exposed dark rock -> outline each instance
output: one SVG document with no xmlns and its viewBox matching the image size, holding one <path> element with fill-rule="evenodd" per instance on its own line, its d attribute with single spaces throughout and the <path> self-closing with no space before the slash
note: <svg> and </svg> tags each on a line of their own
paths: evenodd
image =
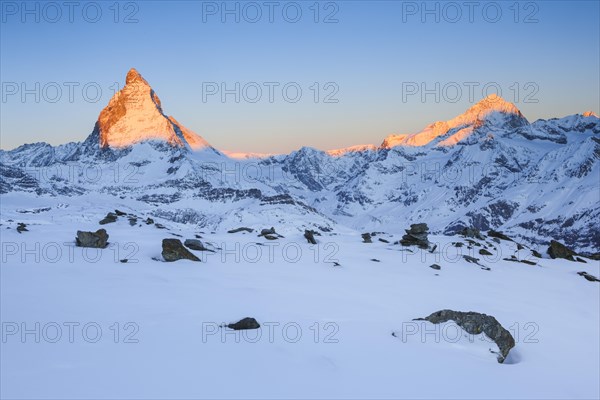
<svg viewBox="0 0 600 400">
<path fill-rule="evenodd" d="M 378 238 L 379 241 L 385 243 L 389 243 L 389 241 L 385 239 L 381 238 Z"/>
<path fill-rule="evenodd" d="M 106 248 L 108 244 L 108 240 L 109 236 L 105 229 L 100 229 L 95 232 L 77 231 L 76 245 L 80 247 L 101 248 Z"/>
<path fill-rule="evenodd" d="M 128 259 L 121 259 L 120 262 L 123 263 L 127 263 L 128 261 Z"/>
<path fill-rule="evenodd" d="M 489 256 L 493 255 L 492 253 L 485 249 L 480 249 L 479 252 L 480 255 Z"/>
<path fill-rule="evenodd" d="M 531 250 L 532 255 L 537 258 L 542 258 L 542 254 L 535 250 Z"/>
<path fill-rule="evenodd" d="M 534 262 L 529 260 L 521 259 L 516 258 L 518 257 L 512 256 L 510 257 L 512 258 L 504 258 L 503 260 L 507 261 L 525 263 L 523 264 L 532 265 L 538 265 Z"/>
<path fill-rule="evenodd" d="M 187 239 L 184 241 L 184 245 L 189 248 L 193 250 L 214 252 L 214 250 L 208 248 L 204 246 L 204 245 L 200 240 L 196 239 Z"/>
<path fill-rule="evenodd" d="M 577 262 L 586 263 L 588 262 L 586 261 L 580 257 L 575 257 L 575 259 Z"/>
<path fill-rule="evenodd" d="M 149 225 L 154 224 L 154 220 L 151 218 L 147 218 L 145 221 L 146 224 Z"/>
<path fill-rule="evenodd" d="M 452 245 L 455 247 L 459 248 L 464 246 L 464 243 L 462 242 L 452 242 Z"/>
<path fill-rule="evenodd" d="M 464 312 L 449 310 L 440 310 L 424 318 L 418 318 L 414 320 L 425 320 L 435 324 L 443 323 L 452 320 L 469 334 L 479 334 L 483 333 L 497 344 L 500 351 L 497 358 L 499 363 L 503 363 L 508 355 L 510 350 L 515 346 L 515 341 L 510 332 L 503 327 L 493 316 L 475 312 Z"/>
<path fill-rule="evenodd" d="M 178 261 L 176 260 L 186 259 L 194 261 L 199 261 L 201 260 L 185 248 L 179 239 L 163 239 L 162 244 L 162 255 L 165 261 L 169 262 Z"/>
<path fill-rule="evenodd" d="M 115 214 L 118 216 L 124 216 L 128 214 L 117 209 L 115 209 Z"/>
<path fill-rule="evenodd" d="M 157 229 L 165 229 L 167 228 L 163 225 L 159 223 L 156 223 L 154 224 Z"/>
<path fill-rule="evenodd" d="M 131 215 L 128 219 L 131 226 L 135 226 L 137 223 L 138 219 L 135 217 L 131 217 Z"/>
<path fill-rule="evenodd" d="M 244 232 L 252 233 L 254 230 L 250 228 L 246 227 L 241 227 L 239 228 L 238 228 L 227 231 L 227 233 L 236 233 L 246 231 Z"/>
<path fill-rule="evenodd" d="M 435 245 L 431 248 L 429 252 L 432 253 L 434 253 L 438 246 L 436 245 L 438 244 Z"/>
<path fill-rule="evenodd" d="M 553 260 L 557 258 L 566 259 L 570 261 L 575 261 L 574 256 L 578 255 L 573 251 L 564 245 L 556 241 L 552 240 L 548 249 L 547 252 Z"/>
<path fill-rule="evenodd" d="M 410 229 L 406 230 L 406 234 L 402 238 L 399 243 L 404 246 L 408 246 L 415 245 L 421 248 L 427 249 L 429 247 L 428 234 L 429 230 L 427 224 L 424 223 L 412 224 Z"/>
<path fill-rule="evenodd" d="M 435 270 L 440 270 L 441 268 L 441 266 L 437 264 L 433 264 L 429 266 L 431 267 L 430 268 L 434 269 Z"/>
<path fill-rule="evenodd" d="M 372 243 L 371 233 L 363 233 L 362 235 L 361 233 L 362 240 L 363 238 L 363 243 Z"/>
<path fill-rule="evenodd" d="M 264 234 L 266 235 L 262 235 L 265 239 L 270 240 L 276 240 L 279 238 L 276 236 L 268 234 Z"/>
<path fill-rule="evenodd" d="M 28 226 L 24 223 L 18 223 L 16 229 L 18 233 L 20 233 L 28 231 L 29 230 L 25 227 Z"/>
<path fill-rule="evenodd" d="M 273 227 L 269 229 L 262 229 L 260 234 L 258 235 L 260 236 L 271 235 L 275 235 L 277 234 L 274 227 Z"/>
<path fill-rule="evenodd" d="M 460 235 L 464 236 L 468 238 L 474 238 L 482 240 L 484 239 L 483 235 L 481 235 L 480 230 L 476 228 L 472 227 L 466 227 L 460 231 Z"/>
<path fill-rule="evenodd" d="M 104 219 L 102 219 L 99 223 L 102 225 L 110 223 L 113 223 L 117 221 L 117 215 L 111 212 L 109 212 Z"/>
<path fill-rule="evenodd" d="M 307 239 L 308 243 L 309 243 L 314 245 L 318 243 L 314 237 L 314 234 L 315 232 L 311 230 L 305 230 L 304 237 Z"/>
<path fill-rule="evenodd" d="M 253 318 L 247 317 L 237 322 L 232 324 L 228 324 L 227 327 L 234 330 L 245 330 L 256 329 L 260 328 L 260 324 Z"/>
<path fill-rule="evenodd" d="M 373 258 L 369 260 L 375 262 L 380 262 L 380 260 Z"/>
<path fill-rule="evenodd" d="M 512 239 L 501 232 L 492 230 L 489 230 L 488 232 L 488 236 L 495 238 L 496 238 L 509 241 L 513 241 Z"/>
<path fill-rule="evenodd" d="M 600 282 L 600 279 L 584 271 L 579 271 L 581 272 L 577 272 L 577 274 L 583 277 L 587 280 L 593 282 Z"/>
</svg>

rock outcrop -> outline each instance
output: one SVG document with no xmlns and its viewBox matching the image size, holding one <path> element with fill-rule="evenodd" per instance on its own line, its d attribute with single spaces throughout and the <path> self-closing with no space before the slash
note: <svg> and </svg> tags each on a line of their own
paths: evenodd
<svg viewBox="0 0 600 400">
<path fill-rule="evenodd" d="M 109 236 L 105 229 L 100 229 L 95 232 L 83 231 L 77 231 L 76 244 L 78 247 L 101 248 L 106 248 L 108 244 L 108 240 Z"/>
<path fill-rule="evenodd" d="M 464 312 L 449 310 L 436 311 L 427 317 L 414 319 L 428 321 L 434 324 L 443 323 L 452 320 L 469 334 L 479 334 L 483 333 L 497 344 L 500 351 L 498 355 L 498 362 L 503 363 L 508 355 L 510 350 L 515 346 L 515 341 L 512 335 L 492 316 L 476 312 Z"/>
</svg>

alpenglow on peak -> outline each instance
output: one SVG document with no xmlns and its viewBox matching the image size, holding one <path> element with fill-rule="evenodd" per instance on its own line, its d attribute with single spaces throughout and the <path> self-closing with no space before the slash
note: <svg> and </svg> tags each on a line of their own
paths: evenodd
<svg viewBox="0 0 600 400">
<path fill-rule="evenodd" d="M 152 88 L 136 69 L 132 68 L 127 73 L 125 86 L 112 97 L 108 104 L 100 113 L 95 128 L 101 148 L 124 148 L 144 141 L 153 140 L 165 141 L 173 146 L 182 147 L 188 147 L 193 150 L 199 150 L 210 147 L 209 143 L 201 137 L 177 122 L 172 116 L 168 116 L 163 113 L 162 105 L 160 100 Z"/>
</svg>

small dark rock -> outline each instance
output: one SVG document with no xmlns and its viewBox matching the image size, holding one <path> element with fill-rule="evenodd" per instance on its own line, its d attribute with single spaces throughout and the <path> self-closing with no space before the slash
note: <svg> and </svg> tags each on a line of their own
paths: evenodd
<svg viewBox="0 0 600 400">
<path fill-rule="evenodd" d="M 227 231 L 227 233 L 233 233 L 244 232 L 252 233 L 254 230 L 250 228 L 246 227 L 242 227 L 238 228 Z"/>
<path fill-rule="evenodd" d="M 124 216 L 128 214 L 117 209 L 115 209 L 115 214 L 118 216 Z"/>
<path fill-rule="evenodd" d="M 464 246 L 464 243 L 462 242 L 454 242 L 451 244 L 455 247 L 459 248 Z"/>
<path fill-rule="evenodd" d="M 305 230 L 304 236 L 307 240 L 307 242 L 314 245 L 318 243 L 314 237 L 315 232 L 311 230 Z"/>
<path fill-rule="evenodd" d="M 278 237 L 273 235 L 267 234 L 263 235 L 262 235 L 265 239 L 270 240 L 277 240 L 278 238 Z"/>
<path fill-rule="evenodd" d="M 363 233 L 362 235 L 361 233 L 362 240 L 363 238 L 363 243 L 372 243 L 371 233 Z"/>
<path fill-rule="evenodd" d="M 108 244 L 108 240 L 109 236 L 105 229 L 100 229 L 95 232 L 77 231 L 76 245 L 80 247 L 101 248 L 106 248 Z"/>
<path fill-rule="evenodd" d="M 577 272 L 577 274 L 583 277 L 587 280 L 593 282 L 600 282 L 600 279 L 584 271 L 579 271 L 581 272 Z"/>
<path fill-rule="evenodd" d="M 389 243 L 389 241 L 385 239 L 381 238 L 378 238 L 379 241 L 385 243 Z"/>
<path fill-rule="evenodd" d="M 542 258 L 542 254 L 535 250 L 531 250 L 532 255 L 537 258 Z"/>
<path fill-rule="evenodd" d="M 583 259 L 579 257 L 575 257 L 575 259 L 577 262 L 586 263 L 588 262 Z"/>
<path fill-rule="evenodd" d="M 373 258 L 369 260 L 375 262 L 380 262 L 380 260 Z"/>
<path fill-rule="evenodd" d="M 147 218 L 145 221 L 146 224 L 149 225 L 154 224 L 154 220 L 151 218 Z"/>
<path fill-rule="evenodd" d="M 489 230 L 488 232 L 488 236 L 508 241 L 513 241 L 512 239 L 501 232 L 493 230 Z"/>
<path fill-rule="evenodd" d="M 492 253 L 485 249 L 480 249 L 479 252 L 480 255 L 489 256 L 493 255 Z"/>
<path fill-rule="evenodd" d="M 232 324 L 228 324 L 227 327 L 234 330 L 245 330 L 256 329 L 260 328 L 260 324 L 253 318 L 251 318 L 247 317 L 237 322 Z"/>
<path fill-rule="evenodd" d="M 185 248 L 179 239 L 163 239 L 162 244 L 162 255 L 165 261 L 169 262 L 178 261 L 176 260 L 186 259 L 194 261 L 199 261 L 201 260 Z"/>
<path fill-rule="evenodd" d="M 123 263 L 127 263 L 128 261 L 128 259 L 121 259 L 120 262 Z"/>
<path fill-rule="evenodd" d="M 25 227 L 28 226 L 24 223 L 18 223 L 16 229 L 18 233 L 20 233 L 28 231 L 29 230 Z"/>
<path fill-rule="evenodd" d="M 104 219 L 102 219 L 99 223 L 102 225 L 116 222 L 118 217 L 117 216 L 116 214 L 109 212 Z"/>
<path fill-rule="evenodd" d="M 473 227 L 465 227 L 464 229 L 459 232 L 459 234 L 468 238 L 474 238 L 482 240 L 485 238 L 481 235 L 480 230 Z"/>
<path fill-rule="evenodd" d="M 271 235 L 275 235 L 277 234 L 274 227 L 269 228 L 271 229 L 262 229 L 260 234 L 258 235 L 260 236 Z"/>
<path fill-rule="evenodd" d="M 163 225 L 159 223 L 155 223 L 155 227 L 158 229 L 165 229 L 167 228 Z"/>
<path fill-rule="evenodd" d="M 184 245 L 189 248 L 193 250 L 202 251 L 207 251 L 214 252 L 214 250 L 208 248 L 204 246 L 204 245 L 200 240 L 196 239 L 187 239 L 184 241 Z"/>
<path fill-rule="evenodd" d="M 437 264 L 434 264 L 430 265 L 430 269 L 431 268 L 435 270 L 441 270 L 441 266 Z"/>
</svg>

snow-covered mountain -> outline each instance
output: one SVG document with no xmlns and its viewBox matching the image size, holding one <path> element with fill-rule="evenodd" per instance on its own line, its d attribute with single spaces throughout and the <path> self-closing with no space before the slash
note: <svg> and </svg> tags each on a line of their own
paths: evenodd
<svg viewBox="0 0 600 400">
<path fill-rule="evenodd" d="M 448 121 L 432 123 L 419 133 L 388 136 L 380 146 L 365 145 L 326 152 L 305 147 L 286 155 L 232 158 L 212 147 L 208 142 L 165 114 L 158 96 L 135 69 L 127 73 L 126 84 L 101 113 L 90 136 L 81 143 L 70 143 L 54 147 L 46 143 L 27 144 L 13 150 L 0 152 L 0 193 L 19 192 L 46 197 L 99 195 L 112 197 L 116 203 L 127 202 L 148 214 L 179 222 L 191 223 L 217 231 L 253 224 L 286 226 L 290 230 L 332 227 L 400 232 L 410 223 L 427 222 L 434 233 L 452 234 L 467 226 L 505 231 L 531 244 L 546 244 L 554 238 L 581 251 L 597 253 L 600 248 L 600 119 L 592 112 L 530 123 L 514 105 L 496 96 L 485 98 L 464 113 Z"/>
</svg>

